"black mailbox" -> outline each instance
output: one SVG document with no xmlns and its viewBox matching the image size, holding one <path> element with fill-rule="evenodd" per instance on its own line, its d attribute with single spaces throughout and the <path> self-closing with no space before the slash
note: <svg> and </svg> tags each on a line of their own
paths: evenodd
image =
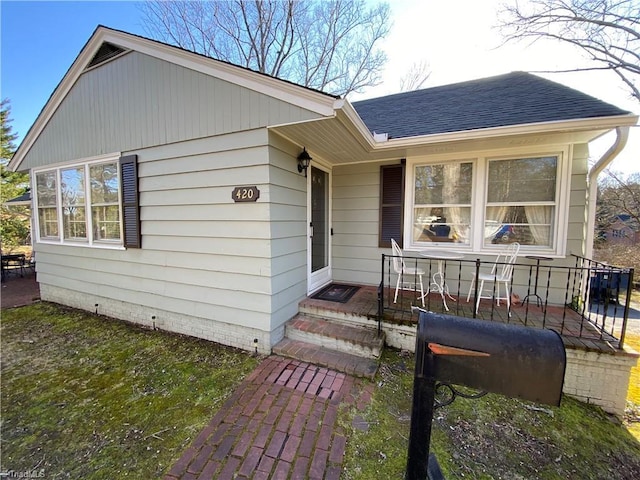
<svg viewBox="0 0 640 480">
<path fill-rule="evenodd" d="M 561 396 L 565 369 L 566 354 L 561 338 L 555 331 L 467 319 L 459 317 L 429 313 L 421 313 L 419 322 L 416 345 L 416 374 L 428 376 L 425 355 L 433 354 L 433 369 L 431 373 L 437 381 L 457 384 L 545 404 L 559 405 Z"/>
<path fill-rule="evenodd" d="M 407 480 L 423 480 L 427 477 L 430 434 L 437 383 L 461 385 L 499 394 L 552 405 L 560 405 L 566 362 L 565 349 L 561 338 L 556 331 L 468 319 L 454 316 L 421 311 L 419 319 L 416 341 L 416 360 L 414 380 L 414 389 L 407 473 Z M 438 471 L 437 465 L 431 464 L 430 472 Z M 435 478 L 431 472 L 428 478 Z"/>
</svg>

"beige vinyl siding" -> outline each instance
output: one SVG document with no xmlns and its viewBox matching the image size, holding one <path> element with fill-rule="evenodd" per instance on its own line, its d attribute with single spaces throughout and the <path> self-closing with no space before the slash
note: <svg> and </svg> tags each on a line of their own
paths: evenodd
<svg viewBox="0 0 640 480">
<path fill-rule="evenodd" d="M 297 156 L 300 151 L 299 147 L 288 142 L 275 134 L 271 134 L 269 152 L 270 164 L 269 169 L 270 191 L 270 227 L 272 266 L 272 297 L 271 301 L 272 317 L 272 329 L 276 329 L 298 312 L 298 302 L 306 296 L 307 284 L 307 208 L 306 177 L 297 171 Z"/>
<path fill-rule="evenodd" d="M 380 281 L 380 265 L 382 253 L 390 254 L 391 250 L 378 248 L 379 210 L 380 167 L 384 164 L 397 164 L 398 160 L 333 167 L 333 226 L 334 230 L 333 243 L 333 281 L 377 285 Z"/>
<path fill-rule="evenodd" d="M 209 320 L 271 331 L 272 289 L 272 256 L 274 251 L 289 248 L 288 243 L 274 243 L 270 217 L 269 152 L 267 131 L 263 130 L 229 134 L 231 138 L 217 137 L 185 143 L 180 151 L 170 147 L 159 147 L 131 152 L 138 154 L 142 237 L 142 249 L 112 250 L 41 244 L 37 246 L 39 280 L 47 284 L 178 314 L 200 317 Z M 250 203 L 234 203 L 231 194 L 233 186 L 256 185 L 260 191 L 259 201 Z M 291 227 L 288 222 L 282 222 L 280 235 L 289 239 Z M 240 152 L 234 146 L 239 144 L 246 145 Z M 289 168 L 293 172 L 295 165 L 293 160 Z"/>
<path fill-rule="evenodd" d="M 573 145 L 573 160 L 571 166 L 571 177 L 569 207 L 569 219 L 567 239 L 567 247 L 566 251 L 568 256 L 572 253 L 578 255 L 584 255 L 584 242 L 586 233 L 585 229 L 587 225 L 587 213 L 588 205 L 586 205 L 587 193 L 588 160 L 589 152 L 587 144 Z M 572 257 L 568 260 L 574 260 Z"/>
<path fill-rule="evenodd" d="M 89 295 L 95 295 L 96 300 L 89 302 L 81 308 L 91 311 L 96 310 L 95 303 L 100 303 L 100 298 L 107 298 L 145 307 L 154 311 L 164 311 L 179 315 L 194 316 L 212 320 L 266 330 L 270 316 L 268 312 L 260 309 L 266 304 L 259 301 L 247 301 L 239 309 L 233 298 L 226 299 L 224 290 L 201 286 L 189 278 L 196 270 L 188 271 L 189 275 L 185 275 L 186 269 L 181 266 L 170 268 L 160 263 L 154 265 L 144 252 L 138 251 L 134 258 L 130 258 L 122 272 L 101 272 L 96 270 L 92 258 L 85 258 L 80 252 L 89 250 L 58 246 L 52 251 L 52 246 L 40 244 L 38 248 L 38 279 L 42 286 L 50 285 Z M 92 257 L 107 255 L 104 260 L 119 266 L 124 266 L 121 253 L 103 250 L 98 255 L 94 252 Z M 160 278 L 148 278 L 149 271 L 143 269 L 144 265 L 160 268 L 163 273 Z M 116 257 L 108 256 L 120 253 Z M 215 324 L 211 323 L 211 328 L 215 328 Z M 233 287 L 229 283 L 226 288 Z"/>
<path fill-rule="evenodd" d="M 298 147 L 273 136 L 274 146 L 268 146 L 269 134 L 263 129 L 186 142 L 178 149 L 171 145 L 136 151 L 139 161 L 139 179 L 142 228 L 142 249 L 112 250 L 41 244 L 37 246 L 39 279 L 43 284 L 144 306 L 151 310 L 198 317 L 214 322 L 222 322 L 272 332 L 297 313 L 297 304 L 306 294 L 306 178 L 296 170 Z M 258 202 L 234 203 L 231 196 L 233 188 L 242 185 L 256 185 L 260 191 Z M 92 311 L 95 307 L 89 302 L 84 308 Z"/>
<path fill-rule="evenodd" d="M 317 118 L 317 114 L 257 92 L 138 52 L 132 52 L 83 73 L 59 107 L 29 152 L 20 168 L 32 168 L 54 163 L 115 152 L 133 151 L 153 146 L 247 130 L 273 125 Z"/>
</svg>

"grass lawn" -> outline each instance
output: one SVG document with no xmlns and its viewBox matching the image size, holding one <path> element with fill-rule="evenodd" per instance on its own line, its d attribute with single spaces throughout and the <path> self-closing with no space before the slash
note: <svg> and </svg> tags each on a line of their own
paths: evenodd
<svg viewBox="0 0 640 480">
<path fill-rule="evenodd" d="M 148 479 L 161 477 L 205 425 L 234 389 L 257 364 L 257 360 L 247 353 L 197 339 L 144 329 L 121 322 L 45 303 L 2 311 L 1 335 L 2 361 L 1 413 L 2 417 L 2 471 L 42 471 L 46 478 L 133 478 Z"/>
<path fill-rule="evenodd" d="M 2 470 L 43 472 L 46 478 L 157 478 L 162 476 L 259 360 L 247 353 L 192 338 L 142 329 L 137 326 L 42 302 L 32 306 L 2 311 L 2 406 Z M 627 430 L 598 409 L 564 396 L 560 409 L 537 405 L 493 395 L 476 400 L 457 399 L 453 404 L 436 411 L 431 445 L 447 478 L 502 479 L 623 479 L 640 478 L 640 444 Z M 403 479 L 406 463 L 413 380 L 413 356 L 386 350 L 371 402 L 365 409 L 342 410 L 340 422 L 349 435 L 342 480 Z"/>
<path fill-rule="evenodd" d="M 629 430 L 639 442 L 640 440 L 640 358 L 635 367 L 631 369 L 631 375 L 629 384 L 629 388 L 627 396 L 628 408 L 628 420 L 632 420 L 628 426 Z M 628 330 L 625 337 L 625 345 L 633 349 L 637 352 L 640 352 L 640 332 L 637 329 L 633 330 Z M 640 310 L 640 291 L 636 290 L 632 290 L 631 297 L 631 307 L 637 310 Z"/>
<path fill-rule="evenodd" d="M 640 443 L 621 425 L 615 422 L 600 409 L 564 396 L 560 408 L 534 404 L 490 394 L 477 400 L 458 398 L 454 403 L 435 411 L 430 450 L 435 453 L 446 478 L 499 479 L 640 479 Z M 402 479 L 405 471 L 412 395 L 414 357 L 386 350 L 371 404 L 363 411 L 351 412 L 343 417 L 344 427 L 350 434 L 345 461 L 344 479 Z M 362 430 L 362 421 L 353 428 L 349 415 L 358 415 L 370 425 L 367 431 Z"/>
<path fill-rule="evenodd" d="M 629 430 L 639 442 L 640 440 L 640 360 L 632 370 L 631 368 L 631 374 L 627 399 L 629 407 L 629 417 L 633 417 L 634 421 L 628 425 Z M 636 333 L 626 335 L 625 344 L 637 351 L 640 352 L 640 334 L 634 334 Z"/>
</svg>

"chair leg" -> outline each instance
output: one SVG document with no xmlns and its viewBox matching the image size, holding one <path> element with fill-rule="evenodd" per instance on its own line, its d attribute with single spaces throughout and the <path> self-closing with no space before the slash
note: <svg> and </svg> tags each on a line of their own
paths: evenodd
<svg viewBox="0 0 640 480">
<path fill-rule="evenodd" d="M 402 274 L 398 274 L 398 279 L 396 284 L 396 288 L 394 298 L 394 304 L 397 303 L 397 299 L 399 287 L 401 279 Z"/>
<path fill-rule="evenodd" d="M 484 280 L 481 280 L 480 283 L 478 292 L 478 296 L 476 301 L 476 305 L 475 312 L 477 314 L 479 309 L 479 305 L 482 295 L 482 293 L 484 285 Z"/>
<path fill-rule="evenodd" d="M 423 308 L 425 306 L 425 302 L 424 298 L 425 296 L 424 292 L 422 275 L 419 275 L 420 285 L 421 300 Z"/>
<path fill-rule="evenodd" d="M 468 294 L 466 301 L 469 302 L 471 293 L 472 293 L 473 288 L 475 284 L 475 275 L 472 279 L 472 280 Z"/>
<path fill-rule="evenodd" d="M 508 316 L 510 317 L 511 315 L 511 307 L 510 292 L 508 282 L 505 282 L 506 299 Z"/>
</svg>

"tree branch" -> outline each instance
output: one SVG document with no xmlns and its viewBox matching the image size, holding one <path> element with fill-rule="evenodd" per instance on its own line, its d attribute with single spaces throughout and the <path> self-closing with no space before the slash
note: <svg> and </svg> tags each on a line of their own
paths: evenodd
<svg viewBox="0 0 640 480">
<path fill-rule="evenodd" d="M 512 41 L 548 39 L 568 44 L 580 49 L 596 64 L 602 65 L 602 69 L 613 70 L 627 87 L 634 98 L 640 99 L 638 94 L 640 77 L 640 2 L 633 0 L 607 1 L 603 0 L 530 0 L 523 5 L 513 0 L 511 4 L 504 6 L 500 13 L 498 27 L 502 32 L 505 43 Z"/>
</svg>

